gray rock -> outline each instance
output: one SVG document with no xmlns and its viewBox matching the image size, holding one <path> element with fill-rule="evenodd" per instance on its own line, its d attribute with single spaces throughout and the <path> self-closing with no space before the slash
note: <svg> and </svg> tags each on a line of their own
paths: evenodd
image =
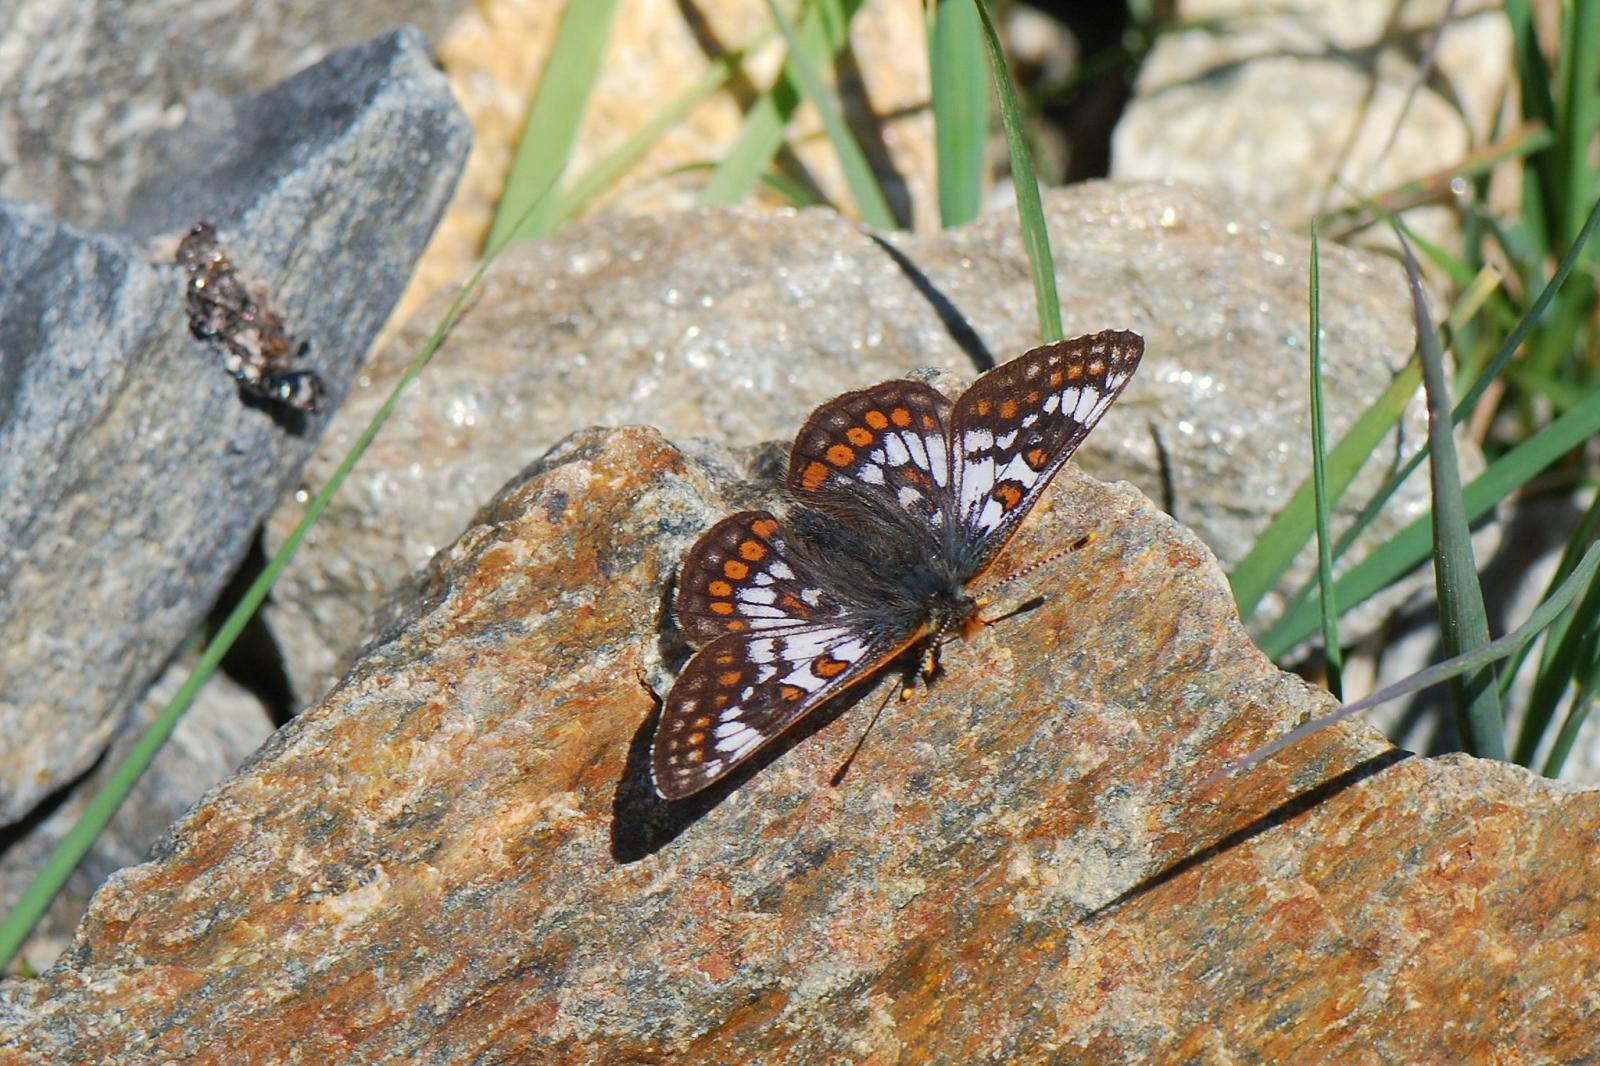
<svg viewBox="0 0 1600 1066">
<path fill-rule="evenodd" d="M 269 509 L 294 483 L 327 418 L 314 414 L 302 424 L 243 399 L 212 348 L 190 336 L 184 314 L 185 276 L 168 262 L 149 262 L 128 242 L 58 223 L 36 207 L 0 203 L 0 544 L 0 677 L 0 822 L 10 822 L 95 759 L 125 712 L 207 610 Z M 182 129 L 160 136 L 150 155 L 188 168 L 146 178 L 117 225 L 126 236 L 146 236 L 209 216 L 242 277 L 266 292 L 293 336 L 312 344 L 306 361 L 328 387 L 325 409 L 336 408 L 362 355 L 389 311 L 448 196 L 469 136 L 416 31 L 402 31 L 341 54 L 270 92 L 215 112 L 212 133 Z"/>
<path fill-rule="evenodd" d="M 194 121 L 225 98 L 262 91 L 321 60 L 328 52 L 351 46 L 409 21 L 434 40 L 466 0 L 358 0 L 334 5 L 307 0 L 217 0 L 200 5 L 180 0 L 140 0 L 136 3 L 106 4 L 91 0 L 8 0 L 0 6 L 0 197 L 26 200 L 48 207 L 57 217 L 85 228 L 106 228 L 106 219 L 125 215 L 128 195 L 160 167 L 150 154 L 155 136 Z"/>
<path fill-rule="evenodd" d="M 571 226 L 544 242 L 511 250 L 491 269 L 466 314 L 277 585 L 271 617 L 300 698 L 313 699 L 329 682 L 382 594 L 453 538 L 493 489 L 567 433 L 588 424 L 653 423 L 679 438 L 702 434 L 733 444 L 790 439 L 810 409 L 833 394 L 931 365 L 970 378 L 989 359 L 1005 360 L 1038 343 L 1033 292 L 1013 213 L 990 214 L 961 229 L 931 236 L 873 236 L 825 211 L 772 215 L 703 211 L 655 218 L 605 218 Z M 1258 213 L 1181 186 L 1089 184 L 1051 191 L 1047 200 L 1067 334 L 1124 326 L 1145 334 L 1148 354 L 1134 384 L 1082 452 L 1086 469 L 1133 480 L 1199 533 L 1228 566 L 1235 562 L 1309 472 L 1306 424 L 1306 239 L 1274 230 Z M 1325 245 L 1322 266 L 1324 353 L 1331 432 L 1339 433 L 1379 394 L 1413 347 L 1410 312 L 1398 266 L 1370 255 Z M 438 301 L 373 359 L 307 470 L 308 485 L 323 483 L 444 310 Z M 1416 477 L 1366 543 L 1380 542 L 1423 507 L 1425 483 Z M 1419 404 L 1384 453 L 1408 454 L 1423 437 Z M 303 496 L 273 516 L 268 540 L 281 541 L 303 513 Z M 1285 584 L 1297 587 L 1313 567 L 1307 554 Z M 1374 467 L 1357 482 L 1358 500 L 1382 474 Z M 1280 594 L 1263 605 L 1258 621 L 1277 617 Z"/>
</svg>

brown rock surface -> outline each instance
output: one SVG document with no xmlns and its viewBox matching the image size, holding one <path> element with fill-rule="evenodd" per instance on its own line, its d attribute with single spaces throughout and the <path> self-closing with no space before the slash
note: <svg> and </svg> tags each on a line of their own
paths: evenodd
<svg viewBox="0 0 1600 1066">
<path fill-rule="evenodd" d="M 751 491 L 645 428 L 582 433 L 506 488 L 391 612 L 388 627 L 342 683 L 174 828 L 149 862 L 116 875 L 99 894 L 63 962 L 39 979 L 0 986 L 0 1050 L 14 1061 L 842 1062 L 1122 1061 L 1571 1061 L 1588 1052 L 1597 961 L 1590 882 L 1600 798 L 1467 758 L 1398 760 L 1369 729 L 1332 729 L 1240 780 L 1197 794 L 1206 773 L 1329 700 L 1261 658 L 1237 625 L 1224 581 L 1207 549 L 1131 489 L 1064 474 L 999 563 L 1005 573 L 1088 531 L 1095 541 L 1020 581 L 1016 595 L 1047 594 L 1045 605 L 946 650 L 946 675 L 913 702 L 889 707 L 844 783 L 828 784 L 889 682 L 868 690 L 709 795 L 671 807 L 655 800 L 646 771 L 654 708 L 638 674 L 663 689 L 682 651 L 657 625 L 671 570 L 700 529 Z"/>
</svg>

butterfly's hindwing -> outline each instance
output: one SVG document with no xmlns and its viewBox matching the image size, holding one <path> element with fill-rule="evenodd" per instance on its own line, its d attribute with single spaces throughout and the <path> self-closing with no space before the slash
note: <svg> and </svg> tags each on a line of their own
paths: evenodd
<svg viewBox="0 0 1600 1066">
<path fill-rule="evenodd" d="M 957 505 L 962 538 L 976 575 L 991 561 L 1055 475 L 1110 406 L 1131 377 L 1143 352 L 1142 337 L 1127 331 L 1108 331 L 1036 348 L 984 375 L 958 399 L 951 417 L 951 450 L 955 457 Z"/>
<path fill-rule="evenodd" d="M 890 495 L 904 510 L 920 515 L 935 527 L 945 521 L 954 481 L 948 445 L 949 400 L 928 384 L 900 379 L 842 395 L 816 408 L 798 434 L 791 451 L 787 484 L 801 498 L 824 494 L 833 483 L 853 483 Z"/>
<path fill-rule="evenodd" d="M 857 625 L 812 625 L 764 634 L 731 634 L 714 639 L 690 659 L 666 698 L 652 753 L 652 771 L 657 791 L 668 800 L 689 795 L 713 783 L 824 701 L 870 673 L 900 649 L 890 636 L 864 634 Z"/>
<path fill-rule="evenodd" d="M 839 605 L 792 555 L 779 520 L 766 511 L 745 511 L 725 518 L 705 532 L 692 548 L 681 569 L 674 608 L 681 628 L 693 642 L 702 643 L 722 635 L 806 625 L 838 615 Z"/>
</svg>

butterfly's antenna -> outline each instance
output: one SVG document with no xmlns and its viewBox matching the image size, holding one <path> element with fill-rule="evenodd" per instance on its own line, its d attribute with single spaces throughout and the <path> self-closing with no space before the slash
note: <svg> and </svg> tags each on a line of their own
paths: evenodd
<svg viewBox="0 0 1600 1066">
<path fill-rule="evenodd" d="M 836 787 L 841 784 L 863 746 L 867 736 L 885 709 L 895 696 L 895 691 L 891 690 L 875 712 L 849 755 L 830 780 L 830 785 Z M 900 698 L 905 699 L 915 690 L 903 682 L 899 690 Z"/>
<path fill-rule="evenodd" d="M 987 591 L 991 593 L 1033 573 L 1051 564 L 1062 557 L 1076 552 L 1086 547 L 1096 539 L 1096 534 L 1092 532 L 1082 535 L 1070 544 L 1038 559 L 1019 570 L 997 580 Z"/>
</svg>

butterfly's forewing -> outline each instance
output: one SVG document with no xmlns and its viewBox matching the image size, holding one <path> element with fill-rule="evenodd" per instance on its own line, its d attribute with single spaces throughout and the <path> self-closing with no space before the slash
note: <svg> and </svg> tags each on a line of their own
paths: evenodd
<svg viewBox="0 0 1600 1066">
<path fill-rule="evenodd" d="M 928 384 L 907 380 L 896 380 L 840 396 L 817 407 L 800 431 L 792 447 L 786 484 L 802 500 L 825 494 L 833 483 L 853 484 L 886 494 L 906 510 L 919 515 L 936 527 L 945 522 L 954 482 L 948 446 L 949 400 Z"/>
<path fill-rule="evenodd" d="M 652 752 L 652 772 L 657 793 L 669 801 L 693 794 L 717 781 L 828 698 L 866 677 L 902 647 L 892 636 L 868 634 L 856 625 L 820 624 L 758 634 L 734 633 L 713 639 L 690 660 L 666 697 Z"/>
<path fill-rule="evenodd" d="M 788 542 L 779 521 L 766 511 L 742 511 L 720 521 L 698 538 L 681 568 L 674 608 L 681 628 L 693 643 L 703 643 L 728 633 L 742 633 L 810 624 L 838 615 L 839 606 L 789 550 Z"/>
<path fill-rule="evenodd" d="M 1143 353 L 1142 337 L 1127 331 L 1106 331 L 1037 348 L 986 373 L 958 399 L 951 416 L 951 449 L 954 459 L 958 519 L 966 556 L 974 577 L 992 561 L 1053 477 L 1111 405 L 1131 377 Z"/>
</svg>

